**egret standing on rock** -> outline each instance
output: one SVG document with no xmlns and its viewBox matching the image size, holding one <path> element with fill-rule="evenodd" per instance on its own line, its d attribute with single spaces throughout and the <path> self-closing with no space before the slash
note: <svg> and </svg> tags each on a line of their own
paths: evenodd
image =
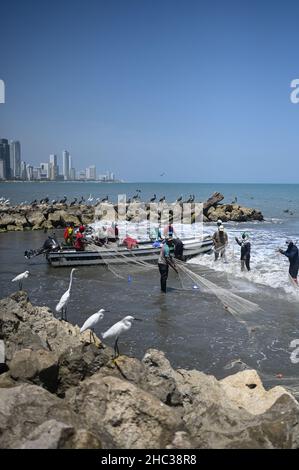
<svg viewBox="0 0 299 470">
<path fill-rule="evenodd" d="M 114 324 L 112 327 L 102 334 L 103 339 L 110 338 L 115 338 L 114 350 L 115 354 L 115 358 L 119 356 L 118 340 L 120 335 L 124 333 L 130 329 L 132 325 L 132 321 L 136 320 L 141 321 L 141 320 L 132 316 L 127 316 L 120 321 Z"/>
<path fill-rule="evenodd" d="M 74 268 L 71 271 L 70 277 L 70 281 L 68 289 L 62 296 L 59 302 L 56 306 L 56 311 L 57 313 L 61 312 L 61 320 L 63 320 L 63 316 L 65 316 L 65 321 L 67 321 L 66 311 L 67 309 L 67 305 L 70 299 L 71 289 L 73 276 L 73 272 L 77 270 L 78 269 Z"/>
<path fill-rule="evenodd" d="M 28 278 L 29 274 L 29 271 L 26 271 L 18 275 L 14 278 L 13 277 L 12 282 L 17 282 L 18 280 L 19 284 L 19 289 L 22 290 L 22 283 L 23 279 L 24 279 Z"/>
<path fill-rule="evenodd" d="M 103 319 L 105 310 L 104 309 L 100 309 L 98 312 L 90 316 L 84 323 L 80 330 L 80 333 L 84 332 L 85 330 L 90 329 L 90 342 L 91 340 L 92 336 L 95 342 L 94 331 L 94 329 L 98 322 Z"/>
</svg>

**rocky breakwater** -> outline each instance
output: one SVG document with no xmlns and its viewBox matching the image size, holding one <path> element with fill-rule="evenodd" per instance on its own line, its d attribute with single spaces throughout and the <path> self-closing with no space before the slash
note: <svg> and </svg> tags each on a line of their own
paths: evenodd
<svg viewBox="0 0 299 470">
<path fill-rule="evenodd" d="M 114 361 L 112 348 L 105 346 L 97 337 L 95 343 L 90 342 L 89 330 L 80 335 L 79 327 L 56 319 L 48 308 L 34 306 L 29 302 L 26 292 L 20 291 L 0 301 L 0 344 L 5 354 L 0 360 L 0 448 L 168 448 L 299 448 L 299 405 L 293 396 L 280 385 L 266 392 L 256 371 L 246 370 L 220 380 L 195 370 L 173 369 L 163 352 L 152 349 L 146 351 L 142 360 L 122 355 Z"/>
<path fill-rule="evenodd" d="M 180 221 L 182 217 L 183 203 L 169 204 L 166 202 L 155 204 L 150 204 L 139 201 L 135 201 L 129 204 L 115 205 L 106 202 L 100 203 L 93 206 L 83 204 L 77 205 L 57 204 L 44 204 L 9 206 L 0 206 L 0 232 L 12 231 L 35 230 L 44 230 L 56 228 L 62 228 L 71 223 L 78 227 L 81 224 L 88 224 L 98 220 L 116 220 L 118 219 L 137 222 L 150 219 L 150 211 L 157 211 L 157 220 L 161 220 L 161 214 L 165 214 L 169 212 L 174 221 Z M 199 220 L 199 213 L 201 213 L 204 222 L 214 222 L 220 218 L 223 222 L 234 221 L 241 222 L 257 220 L 262 222 L 263 218 L 262 213 L 258 210 L 241 206 L 237 204 L 226 204 L 222 203 L 224 196 L 219 193 L 215 193 L 201 206 L 197 206 L 196 203 L 191 203 L 191 221 Z"/>
</svg>

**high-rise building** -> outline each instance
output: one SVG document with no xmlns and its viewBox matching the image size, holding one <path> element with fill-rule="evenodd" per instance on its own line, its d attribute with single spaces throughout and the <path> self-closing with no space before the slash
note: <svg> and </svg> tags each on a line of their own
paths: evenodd
<svg viewBox="0 0 299 470">
<path fill-rule="evenodd" d="M 96 167 L 97 166 L 93 165 L 86 168 L 86 179 L 91 180 L 96 180 Z"/>
<path fill-rule="evenodd" d="M 28 179 L 27 176 L 26 166 L 26 162 L 22 161 L 21 162 L 21 171 L 20 176 L 22 180 L 26 180 Z"/>
<path fill-rule="evenodd" d="M 49 179 L 51 180 L 55 180 L 58 178 L 59 172 L 59 168 L 57 162 L 57 157 L 55 154 L 51 154 L 49 158 Z"/>
<path fill-rule="evenodd" d="M 19 141 L 11 141 L 10 144 L 10 169 L 11 177 L 14 178 L 20 178 L 21 174 L 21 146 Z"/>
<path fill-rule="evenodd" d="M 69 162 L 69 158 L 70 156 L 68 151 L 66 150 L 64 150 L 62 154 L 63 166 L 63 172 L 64 180 L 68 180 L 69 178 L 69 169 L 70 171 Z"/>
<path fill-rule="evenodd" d="M 49 170 L 50 164 L 48 163 L 40 163 L 40 179 L 49 179 Z"/>
<path fill-rule="evenodd" d="M 34 181 L 35 180 L 41 180 L 41 168 L 39 167 L 33 167 L 32 172 Z"/>
<path fill-rule="evenodd" d="M 2 159 L 0 159 L 0 180 L 4 180 L 5 179 L 4 170 L 5 169 L 4 160 Z"/>
<path fill-rule="evenodd" d="M 9 144 L 7 139 L 0 139 L 0 160 L 3 160 L 3 171 L 4 179 L 10 179 L 11 174 L 10 169 L 10 149 Z"/>
<path fill-rule="evenodd" d="M 70 180 L 74 181 L 76 178 L 76 173 L 75 168 L 71 167 L 70 170 Z"/>
<path fill-rule="evenodd" d="M 33 166 L 29 164 L 27 164 L 26 167 L 26 178 L 24 178 L 30 181 L 33 180 Z M 21 162 L 24 163 L 26 162 Z"/>
</svg>

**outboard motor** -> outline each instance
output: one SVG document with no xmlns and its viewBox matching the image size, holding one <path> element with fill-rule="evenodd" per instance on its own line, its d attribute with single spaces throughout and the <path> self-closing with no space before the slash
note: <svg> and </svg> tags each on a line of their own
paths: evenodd
<svg viewBox="0 0 299 470">
<path fill-rule="evenodd" d="M 49 236 L 45 241 L 43 245 L 40 249 L 34 250 L 26 250 L 24 254 L 25 258 L 29 259 L 33 257 L 37 256 L 41 254 L 45 254 L 51 251 L 56 251 L 60 249 L 60 246 L 54 234 L 53 236 Z"/>
</svg>

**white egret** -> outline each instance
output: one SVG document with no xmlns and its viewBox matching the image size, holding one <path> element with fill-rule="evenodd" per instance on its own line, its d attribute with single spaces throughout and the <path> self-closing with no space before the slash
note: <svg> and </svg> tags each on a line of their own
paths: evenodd
<svg viewBox="0 0 299 470">
<path fill-rule="evenodd" d="M 99 311 L 89 317 L 84 323 L 80 330 L 80 333 L 84 332 L 85 330 L 90 329 L 90 342 L 91 340 L 92 336 L 95 341 L 94 333 L 94 329 L 98 322 L 103 319 L 105 310 L 104 309 L 100 309 Z"/>
<path fill-rule="evenodd" d="M 73 272 L 77 270 L 76 268 L 71 269 L 70 280 L 69 286 L 67 290 L 62 296 L 60 299 L 59 303 L 56 306 L 56 311 L 57 313 L 61 312 L 61 321 L 63 318 L 64 315 L 65 317 L 65 321 L 67 321 L 66 311 L 68 302 L 69 302 L 71 291 L 73 276 Z"/>
<path fill-rule="evenodd" d="M 14 278 L 13 277 L 12 282 L 19 282 L 19 288 L 21 291 L 22 287 L 22 281 L 27 278 L 28 278 L 29 274 L 29 271 L 26 271 L 18 275 Z"/>
<path fill-rule="evenodd" d="M 103 339 L 110 338 L 115 338 L 114 350 L 115 354 L 115 358 L 119 356 L 118 340 L 120 335 L 124 333 L 130 329 L 134 320 L 141 321 L 141 319 L 136 318 L 132 316 L 127 316 L 120 321 L 116 323 L 110 328 L 107 331 L 102 334 Z"/>
</svg>

